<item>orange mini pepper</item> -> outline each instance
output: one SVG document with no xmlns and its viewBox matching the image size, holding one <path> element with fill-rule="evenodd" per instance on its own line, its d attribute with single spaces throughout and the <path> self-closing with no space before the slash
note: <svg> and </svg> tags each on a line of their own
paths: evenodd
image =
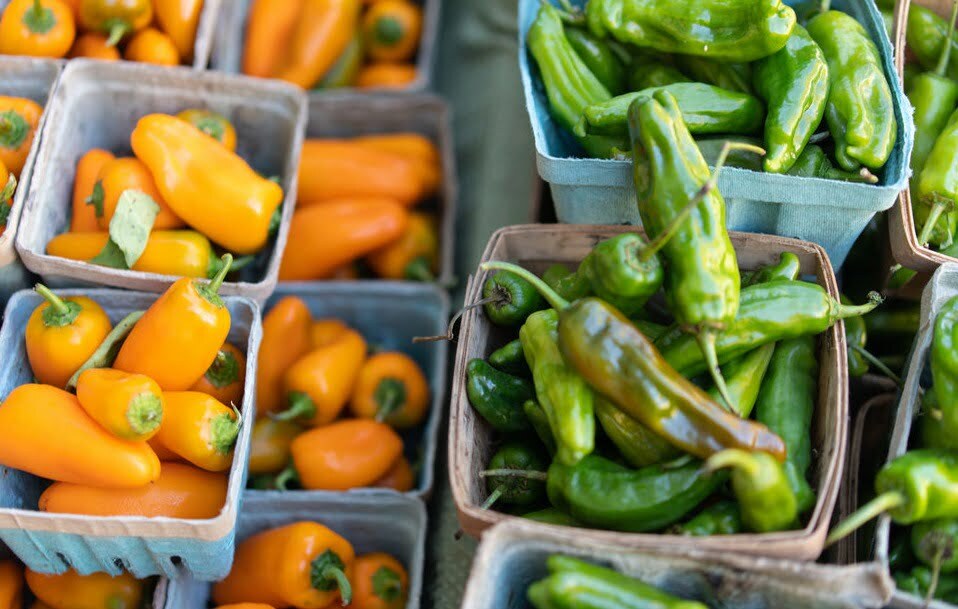
<svg viewBox="0 0 958 609">
<path fill-rule="evenodd" d="M 23 569 L 19 564 L 12 560 L 2 560 L 0 563 L 0 609 L 21 609 L 23 596 L 24 578 Z"/>
<path fill-rule="evenodd" d="M 181 457 L 161 444 L 157 436 L 155 434 L 148 442 L 149 446 L 155 453 L 162 463 L 173 462 L 177 462 L 186 463 L 185 459 Z"/>
<path fill-rule="evenodd" d="M 160 471 L 159 460 L 146 443 L 121 440 L 100 427 L 83 409 L 74 395 L 50 385 L 24 384 L 12 391 L 0 407 L 0 464 L 52 480 L 112 488 L 133 488 L 145 486 L 158 478 Z M 55 433 L 61 429 L 68 433 Z"/>
<path fill-rule="evenodd" d="M 121 195 L 127 190 L 137 190 L 151 197 L 159 205 L 159 212 L 153 224 L 153 229 L 172 229 L 184 226 L 184 222 L 170 209 L 157 188 L 149 169 L 141 161 L 134 157 L 119 157 L 105 163 L 98 174 L 90 202 L 96 211 L 100 230 L 108 230 Z"/>
<path fill-rule="evenodd" d="M 402 564 L 393 557 L 385 553 L 372 553 L 356 557 L 354 562 L 353 579 L 353 601 L 349 609 L 404 609 L 408 595 L 408 574 Z"/>
<path fill-rule="evenodd" d="M 210 472 L 185 464 L 163 462 L 158 480 L 146 486 L 134 489 L 111 489 L 57 482 L 48 487 L 40 496 L 38 504 L 39 511 L 96 516 L 121 516 L 164 517 L 188 519 L 212 519 L 220 513 L 226 501 L 228 478 L 223 474 Z"/>
<path fill-rule="evenodd" d="M 270 605 L 259 603 L 236 603 L 238 604 L 221 605 L 214 609 L 275 609 Z"/>
<path fill-rule="evenodd" d="M 244 50 L 241 69 L 244 74 L 264 78 L 271 77 L 284 59 L 287 46 L 276 41 L 289 41 L 302 12 L 304 0 L 253 0 L 249 9 Z"/>
<path fill-rule="evenodd" d="M 429 391 L 428 382 L 417 363 L 411 357 L 399 352 L 380 352 L 369 358 L 362 366 L 355 384 L 350 404 L 351 410 L 356 417 L 374 419 L 402 429 L 414 427 L 424 419 L 429 406 Z"/>
<path fill-rule="evenodd" d="M 418 133 L 406 132 L 368 135 L 355 137 L 351 141 L 359 145 L 399 155 L 412 161 L 416 164 L 424 188 L 423 196 L 427 197 L 435 195 L 442 182 L 442 166 L 440 154 L 435 144 L 428 138 Z"/>
<path fill-rule="evenodd" d="M 101 170 L 107 163 L 115 158 L 111 152 L 100 149 L 92 149 L 81 157 L 77 164 L 72 201 L 72 213 L 70 231 L 75 232 L 94 232 L 100 230 L 94 202 L 94 190 Z M 100 252 L 101 246 L 94 255 Z"/>
<path fill-rule="evenodd" d="M 273 76 L 307 89 L 312 88 L 335 63 L 350 42 L 356 29 L 360 8 L 360 0 L 305 0 L 290 37 L 285 58 L 281 61 Z"/>
<path fill-rule="evenodd" d="M 84 576 L 72 571 L 57 575 L 41 574 L 26 568 L 25 575 L 27 585 L 37 598 L 55 609 L 138 609 L 141 605 L 144 592 L 144 582 L 136 579 L 131 574 L 125 573 L 114 577 L 104 573 L 96 573 Z"/>
<path fill-rule="evenodd" d="M 301 357 L 311 350 L 310 336 L 312 320 L 310 311 L 304 301 L 294 296 L 287 296 L 278 301 L 263 318 L 263 328 L 257 364 L 256 400 L 258 415 L 263 416 L 281 409 L 285 405 L 283 379 L 288 369 Z"/>
<path fill-rule="evenodd" d="M 416 65 L 408 64 L 378 63 L 365 66 L 360 72 L 357 78 L 357 87 L 364 88 L 401 89 L 408 87 L 417 77 Z"/>
<path fill-rule="evenodd" d="M 69 5 L 60 0 L 12 0 L 6 7 L 0 19 L 0 54 L 21 55 L 58 58 L 66 55 L 74 41 L 76 33 L 76 26 L 73 12 Z"/>
<path fill-rule="evenodd" d="M 35 137 L 37 127 L 43 110 L 36 102 L 24 98 L 0 96 L 0 160 L 14 176 L 19 177 Z M 7 13 L 11 10 L 8 6 Z"/>
<path fill-rule="evenodd" d="M 410 60 L 416 53 L 419 46 L 422 27 L 422 9 L 417 5 L 407 0 L 380 0 L 370 7 L 363 19 L 363 31 L 368 55 L 374 61 L 402 62 Z"/>
<path fill-rule="evenodd" d="M 381 197 L 393 199 L 407 206 L 413 205 L 422 197 L 424 190 L 422 179 L 414 162 L 397 154 L 346 141 L 336 140 L 309 139 L 304 142 L 301 154 L 297 197 L 301 205 L 311 205 L 319 202 L 354 197 Z"/>
<path fill-rule="evenodd" d="M 366 201 L 327 202 L 323 204 L 296 210 L 293 216 L 287 244 L 280 266 L 279 277 L 281 281 L 323 279 L 343 265 L 379 249 L 400 238 L 408 224 L 408 212 L 401 204 L 385 201 L 380 202 Z"/>
<path fill-rule="evenodd" d="M 340 413 L 348 401 L 354 384 L 367 353 L 367 343 L 359 333 L 348 328 L 337 339 L 325 346 L 313 350 L 296 361 L 285 374 L 284 383 L 286 393 L 289 397 L 289 408 L 274 416 L 279 420 L 295 420 L 309 426 L 325 425 L 334 420 Z"/>
<path fill-rule="evenodd" d="M 164 403 L 161 389 L 152 379 L 140 374 L 134 374 L 112 369 L 89 368 L 79 375 L 76 390 L 78 400 L 86 412 L 107 431 L 122 439 L 137 441 L 145 441 L 156 434 L 163 418 Z"/>
<path fill-rule="evenodd" d="M 153 0 L 156 21 L 162 30 L 170 37 L 180 57 L 187 60 L 192 59 L 197 29 L 205 0 Z"/>
<path fill-rule="evenodd" d="M 283 192 L 279 185 L 258 175 L 243 159 L 188 123 L 169 115 L 153 114 L 140 119 L 131 136 L 131 143 L 136 156 L 148 166 L 163 197 L 177 215 L 192 227 L 207 235 L 212 241 L 235 253 L 252 254 L 263 248 L 267 242 L 272 217 L 282 202 Z"/>
<path fill-rule="evenodd" d="M 241 424 L 238 413 L 207 394 L 193 391 L 164 391 L 165 412 L 164 421 L 156 437 L 159 444 L 193 464 L 208 471 L 217 472 L 228 470 L 232 464 L 234 448 Z"/>
<path fill-rule="evenodd" d="M 352 573 L 355 552 L 350 543 L 332 530 L 318 523 L 304 521 L 265 531 L 250 537 L 238 545 L 230 575 L 212 586 L 212 600 L 219 605 L 244 602 L 261 603 L 276 607 L 323 608 L 341 599 L 343 606 L 348 605 L 352 596 L 349 580 Z"/>
<path fill-rule="evenodd" d="M 124 37 L 148 26 L 153 19 L 153 5 L 152 0 L 79 0 L 79 23 L 85 30 L 99 32 L 108 36 L 108 44 L 114 46 Z"/>
<path fill-rule="evenodd" d="M 370 486 L 382 488 L 389 488 L 401 492 L 407 492 L 413 489 L 415 482 L 415 474 L 409 462 L 404 456 L 400 456 L 389 470 L 380 478 Z"/>
<path fill-rule="evenodd" d="M 30 609 L 55 609 L 39 600 L 36 600 L 31 604 Z"/>
<path fill-rule="evenodd" d="M 12 207 L 12 198 L 15 193 L 17 182 L 16 178 L 8 170 L 4 164 L 0 160 L 0 237 L 4 233 Z"/>
<path fill-rule="evenodd" d="M 346 324 L 339 320 L 333 319 L 320 319 L 313 322 L 311 328 L 311 341 L 312 349 L 316 349 L 327 346 L 343 336 L 343 334 L 350 328 Z"/>
<path fill-rule="evenodd" d="M 434 281 L 438 270 L 439 240 L 435 219 L 427 214 L 415 212 L 409 214 L 409 220 L 406 230 L 399 239 L 371 253 L 366 260 L 372 270 L 381 278 L 397 280 L 411 280 L 427 282 Z"/>
<path fill-rule="evenodd" d="M 208 394 L 224 404 L 241 405 L 246 375 L 246 359 L 244 353 L 230 343 L 224 343 L 218 352 L 213 362 L 201 378 L 192 386 L 191 390 Z"/>
<path fill-rule="evenodd" d="M 237 142 L 235 129 L 228 119 L 219 113 L 203 109 L 187 109 L 178 113 L 176 117 L 189 123 L 202 132 L 217 140 L 230 151 L 235 151 Z"/>
<path fill-rule="evenodd" d="M 41 382 L 63 388 L 70 378 L 101 344 L 112 328 L 109 318 L 101 306 L 89 298 L 80 296 L 63 298 L 57 296 L 42 284 L 37 284 L 36 291 L 47 300 L 36 307 L 29 318 L 25 331 L 25 341 L 28 358 L 35 377 Z"/>
<path fill-rule="evenodd" d="M 217 293 L 230 267 L 231 256 L 224 256 L 226 263 L 218 275 L 208 283 L 188 278 L 178 279 L 155 301 L 136 324 L 124 342 L 114 362 L 114 369 L 143 374 L 155 380 L 164 391 L 182 391 L 192 387 L 209 368 L 227 337 L 231 323 L 230 312 Z"/>
<path fill-rule="evenodd" d="M 153 27 L 147 27 L 137 32 L 127 44 L 124 53 L 124 60 L 167 66 L 176 66 L 180 64 L 181 58 L 174 42 L 167 34 Z"/>
<path fill-rule="evenodd" d="M 105 61 L 116 61 L 121 58 L 120 53 L 116 47 L 108 44 L 108 40 L 106 36 L 95 33 L 88 33 L 77 37 L 69 52 L 68 57 L 73 58 L 86 58 L 97 59 Z"/>
<path fill-rule="evenodd" d="M 257 419 L 252 430 L 249 469 L 250 474 L 268 474 L 280 472 L 288 463 L 290 456 L 290 445 L 294 438 L 303 431 L 301 427 L 292 422 L 286 421 L 277 421 L 266 417 Z"/>
</svg>

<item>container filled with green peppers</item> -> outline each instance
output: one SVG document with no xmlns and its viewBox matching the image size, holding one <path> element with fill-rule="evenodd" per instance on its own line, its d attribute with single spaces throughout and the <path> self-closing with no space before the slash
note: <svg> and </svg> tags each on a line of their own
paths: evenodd
<svg viewBox="0 0 958 609">
<path fill-rule="evenodd" d="M 757 142 L 769 152 L 762 161 L 731 159 L 720 181 L 731 229 L 797 237 L 823 246 L 838 269 L 852 244 L 874 214 L 890 208 L 906 184 L 914 127 L 899 81 L 881 15 L 871 0 L 832 0 L 830 9 L 821 13 L 820 2 L 803 2 L 814 10 L 793 9 L 781 0 L 748 0 L 734 3 L 706 0 L 691 5 L 663 0 L 555 0 L 556 5 L 537 0 L 519 1 L 520 68 L 536 145 L 540 176 L 550 184 L 559 222 L 577 224 L 640 224 L 630 173 L 631 145 L 627 138 L 626 111 L 631 101 L 665 89 L 674 95 L 691 133 L 698 139 L 733 137 Z M 601 57 L 578 54 L 574 41 L 584 33 L 611 50 Z M 626 78 L 608 77 L 625 71 Z"/>
<path fill-rule="evenodd" d="M 892 582 L 874 565 L 835 566 L 757 558 L 725 553 L 682 553 L 670 548 L 631 548 L 603 545 L 575 536 L 532 528 L 520 522 L 499 525 L 485 535 L 475 558 L 463 598 L 462 609 L 589 609 L 604 608 L 721 609 L 772 608 L 805 609 L 855 609 L 881 606 L 892 593 Z"/>
<path fill-rule="evenodd" d="M 716 328 L 716 354 L 734 414 L 715 385 L 695 335 L 671 322 L 681 298 L 667 297 L 699 286 L 705 299 L 702 282 L 676 281 L 676 265 L 665 268 L 659 258 L 677 255 L 629 227 L 530 225 L 502 228 L 490 240 L 482 261 L 514 261 L 574 304 L 564 307 L 551 296 L 541 299 L 533 283 L 514 272 L 497 269 L 481 270 L 470 281 L 465 303 L 483 303 L 465 311 L 460 324 L 450 423 L 450 479 L 462 529 L 473 536 L 504 520 L 583 527 L 575 535 L 598 543 L 661 544 L 809 560 L 819 556 L 838 491 L 845 448 L 848 381 L 844 334 L 838 319 L 869 310 L 875 305 L 840 305 L 836 281 L 824 250 L 813 244 L 769 235 L 729 233 L 734 279 L 741 284 L 736 313 Z M 735 450 L 758 454 L 769 477 L 754 475 L 751 461 L 720 455 Z M 487 282 L 513 285 L 508 301 L 482 297 Z M 782 496 L 792 501 L 769 518 L 762 515 L 764 501 L 779 503 Z M 517 439 L 529 448 L 520 460 L 513 452 Z M 503 483 L 510 476 L 528 483 L 520 488 Z M 658 398 L 662 416 L 646 405 Z M 702 208 L 691 212 L 696 223 L 704 220 Z M 688 239 L 680 229 L 671 239 Z M 674 214 L 684 222 L 687 208 Z"/>
</svg>

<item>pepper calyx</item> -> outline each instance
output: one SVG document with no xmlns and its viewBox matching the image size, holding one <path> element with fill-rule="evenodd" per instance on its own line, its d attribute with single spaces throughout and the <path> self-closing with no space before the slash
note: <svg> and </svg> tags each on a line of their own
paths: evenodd
<svg viewBox="0 0 958 609">
<path fill-rule="evenodd" d="M 375 596 L 388 603 L 398 600 L 401 597 L 403 588 L 400 575 L 395 570 L 382 566 L 376 570 L 372 576 L 373 592 Z"/>
<path fill-rule="evenodd" d="M 331 591 L 339 587 L 343 605 L 349 605 L 352 599 L 352 588 L 344 572 L 346 565 L 340 556 L 331 550 L 327 549 L 313 560 L 310 566 L 310 583 L 314 589 L 322 591 Z"/>
<path fill-rule="evenodd" d="M 49 328 L 54 327 L 64 327 L 74 323 L 77 318 L 82 311 L 82 307 L 77 302 L 62 299 L 55 294 L 48 288 L 42 284 L 37 284 L 34 289 L 38 293 L 50 304 L 43 310 L 42 317 L 43 325 Z"/>
<path fill-rule="evenodd" d="M 232 266 L 233 258 L 231 254 L 227 253 L 222 256 L 222 266 L 217 273 L 207 284 L 200 281 L 193 281 L 194 285 L 199 295 L 217 308 L 222 308 L 224 305 L 223 301 L 218 292 L 225 278 Z"/>
<path fill-rule="evenodd" d="M 230 385 L 237 381 L 239 377 L 239 364 L 235 356 L 231 352 L 224 350 L 219 350 L 213 362 L 207 370 L 204 376 L 215 388 L 221 389 Z"/>
<path fill-rule="evenodd" d="M 375 418 L 378 422 L 382 422 L 395 412 L 400 409 L 405 405 L 407 397 L 405 384 L 399 379 L 387 377 L 381 380 L 375 389 L 373 397 L 377 405 L 377 409 Z"/>
<path fill-rule="evenodd" d="M 26 139 L 30 131 L 30 125 L 24 117 L 19 113 L 13 110 L 0 111 L 0 147 L 14 150 L 20 147 Z"/>
<path fill-rule="evenodd" d="M 226 455 L 232 451 L 237 439 L 241 425 L 240 418 L 235 415 L 223 413 L 214 417 L 210 423 L 210 443 L 214 450 L 219 454 Z"/>
<path fill-rule="evenodd" d="M 163 414 L 163 405 L 161 397 L 149 392 L 144 392 L 134 396 L 130 401 L 126 413 L 126 418 L 132 430 L 139 435 L 145 435 L 158 428 L 161 423 Z"/>
<path fill-rule="evenodd" d="M 33 6 L 24 13 L 22 19 L 22 23 L 34 34 L 46 34 L 58 23 L 52 9 L 44 7 L 41 0 L 34 0 Z"/>
</svg>

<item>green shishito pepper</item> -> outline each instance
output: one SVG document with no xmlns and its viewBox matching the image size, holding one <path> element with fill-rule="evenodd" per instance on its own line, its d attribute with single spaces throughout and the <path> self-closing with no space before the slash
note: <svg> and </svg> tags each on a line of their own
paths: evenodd
<svg viewBox="0 0 958 609">
<path fill-rule="evenodd" d="M 958 454 L 934 449 L 917 449 L 908 452 L 888 463 L 877 474 L 875 482 L 876 497 L 847 518 L 830 532 L 825 544 L 829 545 L 845 537 L 875 517 L 887 512 L 894 522 L 903 525 L 944 518 L 958 518 Z"/>
<path fill-rule="evenodd" d="M 566 556 L 554 555 L 547 559 L 546 565 L 550 575 L 531 584 L 527 589 L 526 596 L 535 609 L 706 609 L 706 605 L 693 601 L 687 601 L 664 592 L 639 580 L 606 568 Z"/>
<path fill-rule="evenodd" d="M 797 521 L 797 501 L 782 464 L 769 455 L 760 452 L 752 453 L 736 449 L 730 449 L 715 454 L 705 462 L 705 469 L 713 472 L 725 469 L 732 469 L 731 480 L 732 488 L 738 502 L 743 522 L 750 531 L 761 533 L 774 532 L 793 528 Z"/>
<path fill-rule="evenodd" d="M 765 117 L 765 110 L 761 101 L 753 95 L 725 90 L 705 83 L 681 82 L 625 94 L 595 103 L 586 107 L 575 127 L 575 134 L 582 136 L 586 134 L 628 135 L 628 112 L 631 105 L 638 100 L 646 100 L 654 97 L 657 92 L 666 91 L 675 98 L 682 118 L 690 132 L 697 135 L 720 134 L 752 134 L 760 129 Z"/>
<path fill-rule="evenodd" d="M 958 148 L 958 111 L 954 111 L 939 135 L 912 190 L 913 210 L 916 225 L 919 229 L 918 240 L 921 245 L 929 244 L 942 248 L 946 248 L 953 243 L 955 234 L 958 229 L 958 210 L 955 205 L 958 200 L 958 157 L 955 153 Z"/>
<path fill-rule="evenodd" d="M 917 59 L 920 64 L 927 70 L 936 70 L 944 49 L 946 40 L 949 40 L 949 23 L 931 10 L 916 3 L 909 8 L 906 35 L 907 48 Z M 950 46 L 952 50 L 945 72 L 946 76 L 952 80 L 958 80 L 958 34 L 953 32 L 950 37 Z"/>
<path fill-rule="evenodd" d="M 861 167 L 858 171 L 845 171 L 835 167 L 822 148 L 813 144 L 808 144 L 788 171 L 787 175 L 867 183 L 873 184 L 878 182 L 878 178 L 865 167 Z"/>
<path fill-rule="evenodd" d="M 764 169 L 771 173 L 785 173 L 792 167 L 823 118 L 829 90 L 828 65 L 821 50 L 802 25 L 795 25 L 785 47 L 776 53 L 756 63 L 755 72 L 755 85 L 757 94 L 766 102 L 768 109 L 765 125 L 765 143 L 768 152 L 764 159 Z"/>
<path fill-rule="evenodd" d="M 596 418 L 608 438 L 619 451 L 623 459 L 631 466 L 640 468 L 676 459 L 682 454 L 665 440 L 625 413 L 619 410 L 613 404 L 598 396 L 595 403 Z"/>
<path fill-rule="evenodd" d="M 725 149 L 725 143 L 747 144 L 750 148 L 730 150 L 724 165 L 759 172 L 763 171 L 762 158 L 755 154 L 754 150 L 761 147 L 763 143 L 760 139 L 743 136 L 733 136 L 729 137 L 716 137 L 696 138 L 696 143 L 703 157 L 710 166 L 714 167 Z"/>
<path fill-rule="evenodd" d="M 536 17 L 527 34 L 528 48 L 538 66 L 549 102 L 552 117 L 561 125 L 571 132 L 586 106 L 611 99 L 611 93 L 591 71 L 567 39 L 559 11 L 548 2 L 543 2 Z M 595 136 L 577 137 L 581 146 L 590 156 L 600 158 L 611 158 L 620 150 L 627 148 L 624 140 Z"/>
<path fill-rule="evenodd" d="M 629 90 L 638 91 L 679 83 L 692 81 L 676 68 L 656 62 L 641 62 L 633 66 L 629 78 Z"/>
<path fill-rule="evenodd" d="M 498 370 L 486 361 L 476 358 L 467 363 L 467 395 L 470 403 L 483 419 L 487 421 L 495 430 L 506 433 L 525 431 L 529 428 L 529 422 L 522 410 L 523 403 L 535 396 L 532 384 L 528 381 Z"/>
<path fill-rule="evenodd" d="M 911 548 L 915 557 L 927 566 L 940 569 L 941 573 L 953 573 L 958 572 L 958 531 L 958 519 L 947 518 L 943 519 L 918 522 L 912 526 L 910 534 Z"/>
<path fill-rule="evenodd" d="M 710 59 L 705 57 L 686 55 L 677 55 L 675 59 L 678 67 L 683 73 L 689 75 L 693 80 L 713 85 L 726 90 L 749 94 L 754 94 L 753 85 L 753 69 L 751 64 L 743 63 L 731 63 Z"/>
<path fill-rule="evenodd" d="M 867 342 L 867 329 L 864 318 L 859 316 L 844 319 L 845 334 L 847 347 L 847 356 L 849 376 L 856 378 L 862 376 L 869 371 L 869 359 L 861 352 L 865 349 Z M 845 296 L 841 294 L 841 302 L 847 306 L 853 303 Z"/>
<path fill-rule="evenodd" d="M 758 398 L 763 379 L 771 361 L 775 345 L 769 344 L 753 350 L 723 366 L 722 373 L 725 380 L 729 396 L 733 402 L 727 405 L 731 411 L 744 418 L 748 418 Z M 723 399 L 716 386 L 707 391 L 708 395 L 719 404 L 723 403 Z"/>
<path fill-rule="evenodd" d="M 932 587 L 934 576 L 933 572 L 929 567 L 919 566 L 914 568 L 908 573 L 895 573 L 894 577 L 897 589 L 902 592 L 925 598 Z M 958 574 L 943 574 L 938 578 L 937 585 L 933 591 L 932 597 L 953 604 L 958 603 Z"/>
<path fill-rule="evenodd" d="M 527 400 L 523 405 L 523 410 L 528 420 L 539 438 L 551 456 L 556 453 L 556 444 L 554 435 L 547 415 L 537 401 L 533 400 Z"/>
<path fill-rule="evenodd" d="M 743 525 L 739 507 L 735 502 L 727 500 L 721 500 L 705 508 L 698 514 L 688 521 L 676 527 L 676 532 L 683 535 L 700 537 L 706 536 L 738 534 L 742 531 Z"/>
<path fill-rule="evenodd" d="M 543 509 L 521 515 L 524 518 L 546 524 L 577 527 L 582 525 L 571 516 L 553 507 Z"/>
<path fill-rule="evenodd" d="M 796 20 L 794 11 L 779 0 L 742 0 L 732 3 L 722 0 L 691 0 L 684 2 L 669 0 L 590 0 L 585 9 L 585 16 L 591 31 L 599 37 L 612 36 L 621 42 L 662 52 L 701 56 L 729 62 L 751 62 L 776 52 L 784 46 Z"/>
<path fill-rule="evenodd" d="M 518 326 L 524 323 L 527 317 L 544 306 L 543 300 L 537 291 L 526 281 L 508 272 L 499 272 L 486 279 L 483 288 L 484 309 L 487 316 L 492 323 L 499 326 Z"/>
<path fill-rule="evenodd" d="M 556 444 L 556 460 L 572 466 L 593 451 L 595 438 L 594 395 L 585 380 L 565 362 L 559 350 L 558 337 L 559 315 L 554 309 L 547 309 L 531 315 L 520 330 L 520 340 L 532 373 L 538 401 L 548 418 Z"/>
<path fill-rule="evenodd" d="M 528 377 L 530 373 L 520 341 L 515 339 L 491 353 L 487 361 L 496 368 L 509 374 L 522 377 Z"/>
<path fill-rule="evenodd" d="M 650 466 L 636 470 L 626 468 L 597 455 L 590 455 L 574 466 L 567 466 L 555 461 L 549 469 L 547 481 L 547 490 L 550 502 L 556 507 L 586 525 L 615 530 L 633 532 L 657 531 L 679 521 L 713 493 L 727 478 L 720 474 L 714 475 L 704 471 L 700 462 L 694 460 L 680 467 Z"/>
<path fill-rule="evenodd" d="M 756 270 L 743 275 L 742 282 L 743 287 L 747 287 L 776 280 L 796 280 L 800 274 L 801 268 L 801 262 L 796 254 L 789 252 L 782 252 L 777 263 L 767 265 Z"/>
<path fill-rule="evenodd" d="M 531 272 L 510 263 L 490 262 L 482 265 L 482 270 L 506 269 L 524 277 L 536 286 L 559 313 L 558 334 L 561 357 L 597 391 L 621 410 L 687 453 L 704 458 L 727 447 L 764 451 L 784 460 L 785 449 L 783 441 L 763 425 L 743 419 L 726 411 L 704 392 L 668 365 L 649 340 L 627 318 L 603 301 L 595 298 L 586 298 L 569 305 Z"/>
<path fill-rule="evenodd" d="M 862 166 L 877 170 L 884 166 L 896 142 L 897 130 L 892 94 L 884 73 L 879 51 L 865 29 L 852 17 L 839 11 L 831 10 L 820 14 L 809 21 L 807 27 L 808 32 L 821 49 L 828 64 L 830 88 L 825 116 L 835 144 L 835 152 L 839 165 L 847 171 L 856 171 Z"/>
<path fill-rule="evenodd" d="M 617 94 L 623 91 L 625 87 L 625 68 L 616 53 L 611 49 L 606 41 L 597 38 L 585 29 L 571 27 L 565 29 L 566 38 L 577 54 L 581 58 L 588 68 L 612 94 Z"/>
<path fill-rule="evenodd" d="M 934 416 L 923 416 L 923 444 L 932 448 L 955 450 L 958 446 L 958 387 L 958 297 L 953 297 L 942 306 L 935 320 L 933 335 L 929 357 L 932 377 L 931 391 L 935 404 Z"/>
<path fill-rule="evenodd" d="M 518 506 L 530 506 L 540 501 L 545 496 L 545 473 L 549 463 L 537 450 L 526 443 L 510 442 L 500 448 L 491 458 L 486 471 L 480 473 L 486 480 L 487 490 L 489 494 L 481 509 L 489 509 L 495 502 Z"/>
<path fill-rule="evenodd" d="M 550 267 L 545 272 L 542 277 L 546 284 L 563 298 L 571 301 L 588 296 L 592 294 L 592 288 L 589 280 L 585 273 L 576 272 L 561 264 L 557 264 Z"/>
</svg>

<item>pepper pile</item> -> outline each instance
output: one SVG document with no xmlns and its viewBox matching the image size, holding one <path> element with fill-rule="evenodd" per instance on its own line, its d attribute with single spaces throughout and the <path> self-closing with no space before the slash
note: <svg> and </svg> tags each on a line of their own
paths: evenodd
<svg viewBox="0 0 958 609">
<path fill-rule="evenodd" d="M 236 152 L 236 131 L 226 118 L 209 110 L 187 109 L 177 115 L 152 114 L 141 118 L 131 135 L 132 157 L 116 157 L 106 150 L 92 149 L 82 156 L 77 165 L 69 231 L 48 241 L 47 254 L 115 268 L 187 277 L 216 277 L 223 266 L 210 241 L 229 252 L 244 255 L 231 265 L 235 272 L 254 261 L 254 255 L 267 248 L 268 241 L 278 226 L 284 190 L 274 181 L 260 176 Z"/>
<path fill-rule="evenodd" d="M 82 296 L 61 298 L 40 284 L 36 289 L 47 300 L 34 310 L 25 329 L 26 352 L 37 383 L 21 385 L 8 394 L 0 408 L 0 464 L 54 481 L 39 498 L 38 509 L 42 511 L 100 516 L 127 515 L 200 519 L 216 517 L 224 505 L 235 443 L 241 423 L 235 404 L 241 400 L 245 365 L 244 353 L 225 342 L 231 325 L 230 313 L 216 292 L 230 264 L 228 255 L 221 274 L 208 284 L 185 278 L 174 283 L 147 311 L 131 313 L 114 327 L 99 303 Z M 68 429 L 66 435 L 49 434 L 55 428 Z"/>
<path fill-rule="evenodd" d="M 61 58 L 83 57 L 109 61 L 125 60 L 171 66 L 191 62 L 196 33 L 204 2 L 199 0 L 31 0 L 12 0 L 0 16 L 0 54 Z"/>
<path fill-rule="evenodd" d="M 41 106 L 29 99 L 16 97 L 0 96 L 0 236 L 4 232 L 10 212 L 18 178 L 25 164 L 27 156 L 33 143 L 40 117 L 43 110 Z"/>
<path fill-rule="evenodd" d="M 355 609 L 403 609 L 408 596 L 408 574 L 402 564 L 390 554 L 378 552 L 357 556 L 351 543 L 329 528 L 317 522 L 303 521 L 258 533 L 239 544 L 230 574 L 212 587 L 212 600 L 222 609 L 236 608 L 267 609 L 294 607 L 300 609 L 345 606 Z"/>
<path fill-rule="evenodd" d="M 732 3 L 716 0 L 697 2 L 693 8 L 677 2 L 637 0 L 588 0 L 582 12 L 569 8 L 564 13 L 545 1 L 528 32 L 528 50 L 536 61 L 554 121 L 574 134 L 586 155 L 605 159 L 621 156 L 630 149 L 625 113 L 636 98 L 648 98 L 656 91 L 669 91 L 676 99 L 689 130 L 697 137 L 718 135 L 748 138 L 762 134 L 768 153 L 761 164 L 731 159 L 730 164 L 765 172 L 875 183 L 895 144 L 897 133 L 892 94 L 884 73 L 879 51 L 862 25 L 846 13 L 826 9 L 800 25 L 793 9 L 778 0 L 750 0 Z M 825 149 L 830 150 L 839 167 L 834 167 Z"/>
<path fill-rule="evenodd" d="M 812 458 L 810 430 L 817 396 L 816 336 L 839 320 L 869 312 L 877 303 L 854 307 L 837 302 L 819 285 L 798 280 L 800 265 L 796 256 L 785 252 L 778 263 L 741 276 L 725 223 L 724 202 L 671 93 L 660 91 L 634 101 L 628 110 L 639 212 L 653 242 L 629 232 L 597 244 L 575 271 L 556 265 L 540 277 L 516 265 L 498 262 L 483 264 L 483 270 L 498 270 L 483 284 L 483 306 L 491 323 L 519 329 L 519 339 L 467 366 L 467 394 L 475 410 L 506 440 L 483 473 L 490 492 L 486 505 L 499 501 L 536 520 L 635 532 L 662 531 L 680 522 L 678 531 L 693 534 L 728 534 L 740 531 L 769 532 L 795 528 L 816 500 L 806 477 Z M 737 505 L 709 501 L 729 479 Z M 547 495 L 551 508 L 531 513 Z"/>
<path fill-rule="evenodd" d="M 415 132 L 359 136 L 351 139 L 310 139 L 304 143 L 299 170 L 297 203 L 279 273 L 281 280 L 350 279 L 358 277 L 360 262 L 379 278 L 434 281 L 438 270 L 439 237 L 436 218 L 432 214 L 412 210 L 437 195 L 442 181 L 442 170 L 439 152 L 431 140 Z"/>
<path fill-rule="evenodd" d="M 301 488 L 311 490 L 344 490 L 369 486 L 388 487 L 403 492 L 413 489 L 415 473 L 403 453 L 403 440 L 396 430 L 411 430 L 422 424 L 430 405 L 430 391 L 427 380 L 415 360 L 398 351 L 379 351 L 367 356 L 368 344 L 361 334 L 336 318 L 314 320 L 307 305 L 296 296 L 282 298 L 264 317 L 257 375 L 257 420 L 253 429 L 250 465 L 251 488 L 286 490 L 291 481 L 297 481 Z M 348 408 L 349 418 L 341 417 Z"/>
<path fill-rule="evenodd" d="M 355 86 L 362 88 L 405 88 L 416 79 L 417 73 L 414 62 L 420 43 L 423 16 L 420 5 L 411 0 L 254 0 L 249 10 L 242 67 L 242 72 L 252 76 L 285 80 L 306 89 L 320 90 Z"/>
<path fill-rule="evenodd" d="M 0 607 L 7 609 L 18 609 L 25 608 L 24 602 L 27 589 L 35 598 L 29 609 L 76 609 L 80 607 L 101 607 L 113 609 L 140 609 L 145 601 L 149 601 L 149 594 L 154 584 L 154 580 L 138 580 L 126 573 L 113 577 L 103 572 L 84 576 L 71 570 L 59 575 L 41 574 L 28 569 L 11 560 L 2 560 L 0 564 Z"/>
</svg>

